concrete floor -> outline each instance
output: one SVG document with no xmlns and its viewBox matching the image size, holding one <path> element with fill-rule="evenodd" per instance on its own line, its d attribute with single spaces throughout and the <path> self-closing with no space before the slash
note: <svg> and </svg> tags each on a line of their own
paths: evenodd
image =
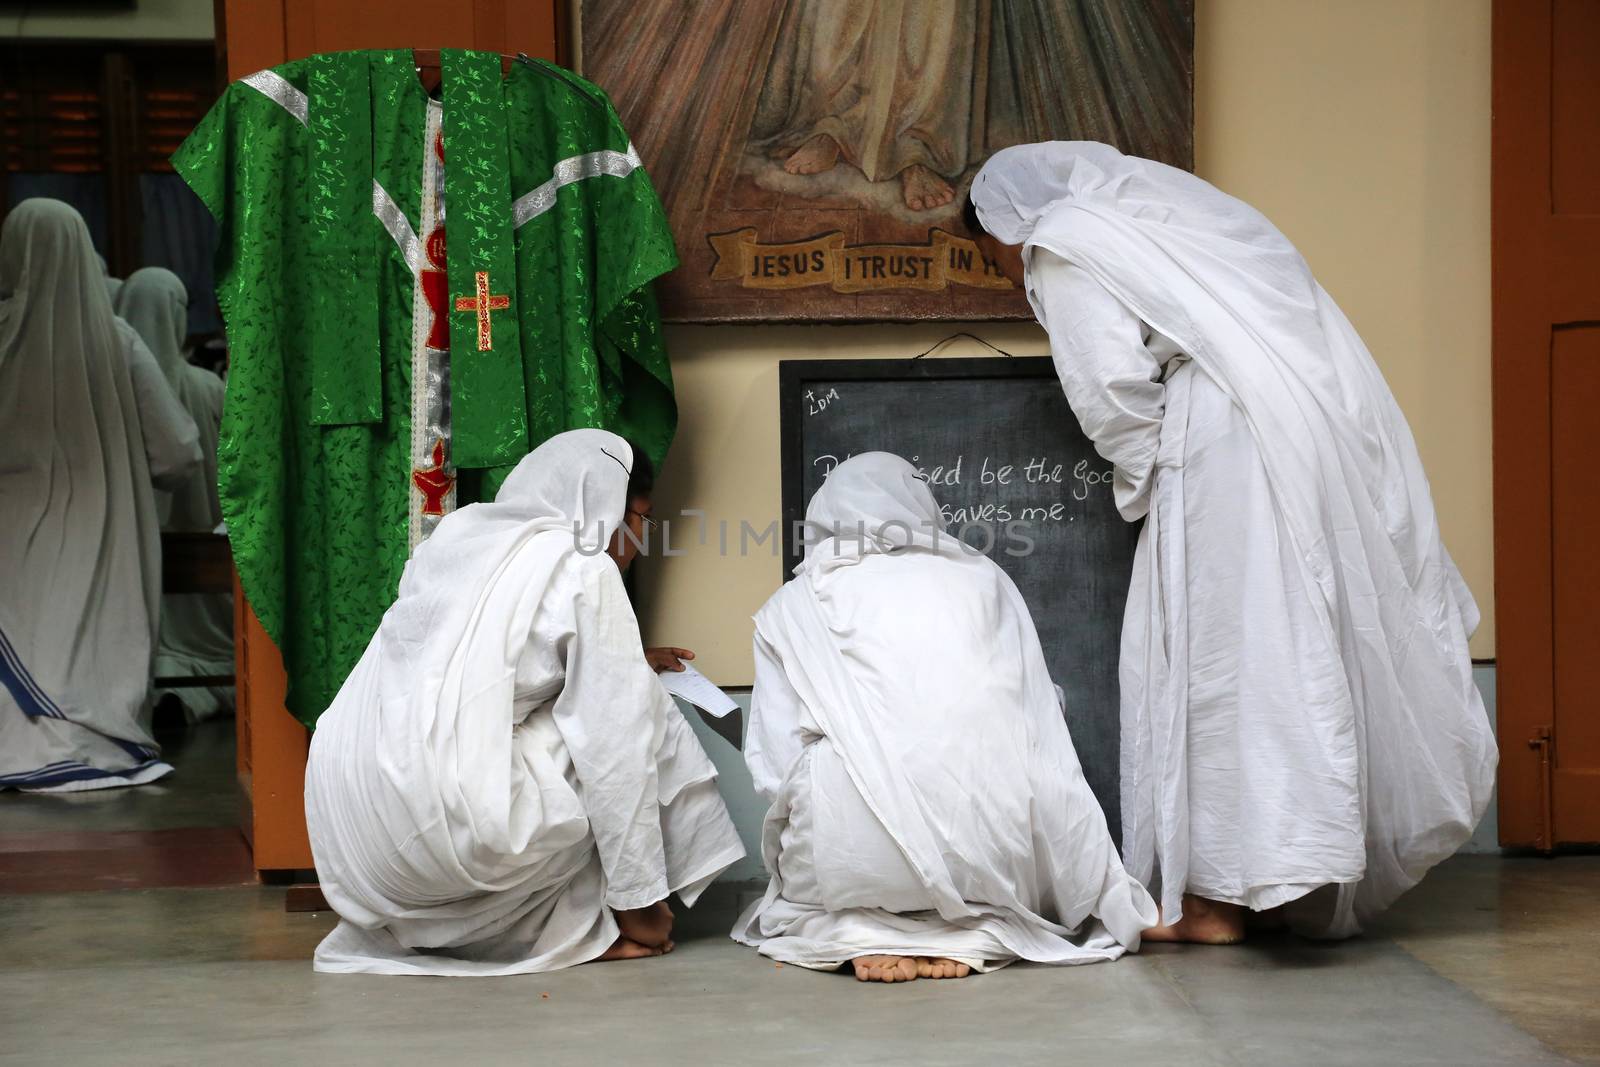
<svg viewBox="0 0 1600 1067">
<path fill-rule="evenodd" d="M 586 966 L 555 974 L 475 981 L 314 975 L 307 960 L 332 917 L 283 912 L 283 891 L 261 887 L 0 896 L 0 1063 L 135 1064 L 149 1063 L 526 1064 L 920 1063 L 1449 1064 L 1558 1063 L 1566 1056 L 1600 1063 L 1600 940 L 1591 913 L 1600 893 L 1600 858 L 1516 859 L 1459 856 L 1443 865 L 1367 939 L 1325 946 L 1281 936 L 1226 950 L 1154 946 L 1119 963 L 1062 969 L 1019 966 L 969 980 L 880 987 L 777 965 L 726 940 L 735 900 L 726 886 L 684 919 L 680 950 L 663 959 Z"/>
<path fill-rule="evenodd" d="M 164 757 L 176 767 L 174 773 L 149 786 L 65 794 L 0 793 L 0 902 L 6 894 L 155 888 L 253 885 L 256 879 L 250 852 L 240 830 L 240 803 L 235 771 L 234 725 L 230 718 L 207 722 L 160 738 Z"/>
<path fill-rule="evenodd" d="M 68 794 L 0 793 L 0 830 L 6 833 L 57 832 L 121 832 L 239 826 L 240 799 L 237 781 L 234 720 L 228 715 L 159 736 L 163 759 L 174 766 L 175 772 L 153 784 L 131 789 L 100 790 Z"/>
<path fill-rule="evenodd" d="M 0 1064 L 337 1063 L 698 1064 L 781 1062 L 969 1063 L 1402 1064 L 1600 1063 L 1600 935 L 1591 915 L 1600 896 L 1600 856 L 1544 860 L 1461 855 L 1441 866 L 1364 940 L 1323 946 L 1280 935 L 1228 950 L 1154 946 L 1114 964 L 1062 969 L 1018 966 L 966 981 L 879 987 L 776 965 L 726 939 L 741 891 L 721 885 L 680 922 L 680 949 L 665 959 L 588 966 L 556 974 L 480 981 L 314 975 L 308 957 L 334 921 L 329 914 L 285 914 L 282 890 L 256 886 L 49 892 L 27 877 L 44 865 L 66 863 L 54 841 L 130 838 L 129 862 L 183 827 L 214 836 L 237 824 L 231 723 L 215 721 L 165 741 L 178 772 L 158 786 L 64 797 L 0 796 Z M 194 858 L 184 854 L 157 862 L 188 873 Z"/>
</svg>

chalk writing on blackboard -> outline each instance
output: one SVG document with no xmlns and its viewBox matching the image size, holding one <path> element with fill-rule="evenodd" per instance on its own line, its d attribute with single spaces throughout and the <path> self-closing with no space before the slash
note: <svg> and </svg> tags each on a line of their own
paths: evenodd
<svg viewBox="0 0 1600 1067">
<path fill-rule="evenodd" d="M 1091 467 L 1089 460 L 1078 460 L 1068 476 L 1065 465 L 1045 456 L 1030 456 L 1021 462 L 1005 462 L 990 456 L 977 457 L 975 462 L 962 453 L 951 461 L 931 463 L 916 455 L 906 457 L 922 477 L 938 490 L 967 486 L 996 487 L 1045 487 L 1070 484 L 1070 499 L 1081 503 L 1100 493 L 1107 492 L 1114 481 L 1114 469 Z M 970 522 L 1065 522 L 1076 521 L 1064 502 L 1038 501 L 1026 505 L 1004 501 L 988 501 L 972 504 L 945 502 L 941 509 L 947 522 L 958 524 Z M 812 461 L 825 478 L 845 457 L 824 452 Z M 948 500 L 949 494 L 936 491 L 936 495 Z"/>
<path fill-rule="evenodd" d="M 1072 474 L 1074 482 L 1073 499 L 1081 501 L 1088 499 L 1092 490 L 1098 486 L 1111 484 L 1114 477 L 1114 470 L 1090 470 L 1087 460 L 1080 460 L 1074 467 Z"/>
<path fill-rule="evenodd" d="M 821 413 L 831 404 L 841 399 L 837 389 L 831 388 L 820 394 L 812 390 L 806 390 L 803 395 L 807 404 L 807 414 L 813 416 Z"/>
</svg>

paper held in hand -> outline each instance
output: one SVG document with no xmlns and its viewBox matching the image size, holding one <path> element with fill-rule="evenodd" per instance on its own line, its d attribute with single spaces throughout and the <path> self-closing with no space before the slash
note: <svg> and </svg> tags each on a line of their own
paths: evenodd
<svg viewBox="0 0 1600 1067">
<path fill-rule="evenodd" d="M 685 663 L 683 671 L 664 671 L 656 675 L 667 692 L 696 706 L 709 715 L 720 719 L 740 707 L 737 703 L 692 666 Z"/>
</svg>

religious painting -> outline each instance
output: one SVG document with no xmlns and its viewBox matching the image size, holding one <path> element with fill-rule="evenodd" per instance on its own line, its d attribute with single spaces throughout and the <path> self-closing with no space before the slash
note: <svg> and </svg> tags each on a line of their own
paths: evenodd
<svg viewBox="0 0 1600 1067">
<path fill-rule="evenodd" d="M 1191 169 L 1193 156 L 1193 0 L 578 0 L 575 37 L 581 73 L 609 92 L 667 208 L 683 266 L 659 284 L 663 313 L 674 321 L 883 321 L 1028 318 L 1025 296 L 980 255 L 960 219 L 965 190 L 989 154 L 1014 144 L 1060 139 L 1104 140 L 1128 152 Z"/>
</svg>

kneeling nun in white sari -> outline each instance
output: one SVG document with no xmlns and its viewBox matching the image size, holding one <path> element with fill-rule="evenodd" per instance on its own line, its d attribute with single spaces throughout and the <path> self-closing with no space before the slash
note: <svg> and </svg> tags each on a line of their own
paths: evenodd
<svg viewBox="0 0 1600 1067">
<path fill-rule="evenodd" d="M 491 504 L 470 505 L 445 518 L 407 565 L 396 602 L 313 736 L 305 786 L 308 823 L 323 893 L 343 920 L 315 953 L 318 971 L 448 975 L 497 975 L 551 970 L 602 958 L 628 958 L 671 950 L 669 891 L 688 904 L 744 851 L 716 787 L 714 767 L 647 663 L 619 570 L 632 548 L 615 533 L 625 522 L 635 530 L 649 501 L 628 487 L 637 459 L 623 438 L 595 429 L 558 434 L 520 462 Z"/>
<path fill-rule="evenodd" d="M 796 575 L 756 615 L 756 682 L 745 754 L 757 789 L 771 804 L 762 835 L 764 859 L 771 878 L 766 895 L 741 918 L 732 936 L 776 960 L 828 970 L 851 960 L 863 981 L 958 976 L 1021 959 L 1065 964 L 1112 960 L 1140 944 L 1141 932 L 1158 921 L 1154 902 L 1121 863 L 1099 805 L 1084 779 L 1030 615 L 1014 584 L 995 563 L 946 532 L 934 494 L 906 461 L 884 453 L 867 453 L 838 465 L 808 505 L 807 526 L 822 539 L 810 545 Z"/>
</svg>

